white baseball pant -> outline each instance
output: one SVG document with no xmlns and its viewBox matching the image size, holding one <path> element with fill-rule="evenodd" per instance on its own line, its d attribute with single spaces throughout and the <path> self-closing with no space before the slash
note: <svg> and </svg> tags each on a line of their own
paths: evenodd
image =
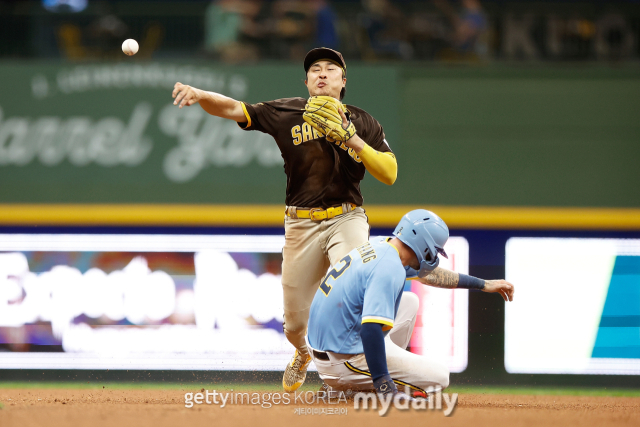
<svg viewBox="0 0 640 427">
<path fill-rule="evenodd" d="M 369 237 L 369 224 L 363 208 L 357 207 L 352 211 L 327 220 L 315 221 L 308 219 L 294 219 L 285 215 L 285 244 L 283 250 L 282 280 L 284 303 L 284 331 L 287 338 L 300 352 L 307 353 L 305 338 L 311 304 L 318 288 L 328 269 L 357 246 L 367 241 Z"/>
<path fill-rule="evenodd" d="M 449 370 L 443 364 L 424 356 L 414 354 L 405 350 L 408 345 L 415 325 L 419 302 L 418 296 L 410 292 L 404 292 L 394 322 L 394 326 L 385 339 L 385 349 L 389 374 L 397 385 L 399 390 L 403 390 L 406 385 L 413 391 L 426 392 L 429 386 L 436 390 L 446 388 L 449 384 Z M 311 347 L 307 342 L 314 362 L 318 370 L 319 375 L 327 385 L 338 391 L 373 390 L 373 385 L 364 354 L 341 354 L 330 352 L 319 352 L 325 354 L 329 360 L 318 359 L 318 350 Z"/>
</svg>

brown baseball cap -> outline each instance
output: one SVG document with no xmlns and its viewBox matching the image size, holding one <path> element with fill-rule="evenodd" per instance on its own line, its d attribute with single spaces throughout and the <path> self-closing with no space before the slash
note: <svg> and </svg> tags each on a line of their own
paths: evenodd
<svg viewBox="0 0 640 427">
<path fill-rule="evenodd" d="M 341 53 L 329 48 L 321 47 L 313 49 L 306 54 L 304 61 L 304 68 L 305 72 L 308 72 L 309 68 L 316 62 L 320 60 L 330 60 L 335 62 L 344 69 L 346 75 L 346 64 L 343 57 Z"/>
<path fill-rule="evenodd" d="M 340 66 L 343 70 L 346 77 L 346 64 L 343 57 L 341 53 L 332 49 L 324 47 L 316 48 L 309 51 L 306 55 L 304 61 L 304 69 L 306 74 L 310 67 L 316 62 L 322 60 L 329 60 L 334 62 Z M 340 94 L 340 99 L 344 98 L 346 91 L 346 87 L 343 87 Z"/>
</svg>

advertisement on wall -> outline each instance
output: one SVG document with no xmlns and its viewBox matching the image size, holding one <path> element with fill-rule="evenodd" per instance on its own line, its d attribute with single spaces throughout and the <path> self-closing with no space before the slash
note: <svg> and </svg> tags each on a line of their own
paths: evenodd
<svg viewBox="0 0 640 427">
<path fill-rule="evenodd" d="M 640 375 L 640 240 L 624 239 L 550 238 L 513 238 L 508 240 L 506 248 L 506 279 L 516 285 L 517 293 L 514 301 L 506 305 L 505 330 L 505 368 L 510 373 L 555 374 L 589 374 Z"/>
<path fill-rule="evenodd" d="M 160 235 L 0 234 L 0 369 L 117 369 L 224 370 L 283 370 L 294 349 L 283 334 L 283 300 L 280 280 L 284 235 Z M 466 368 L 467 291 L 433 290 L 421 291 L 421 312 L 411 344 L 412 351 L 436 357 L 451 366 L 452 372 Z M 462 271 L 468 270 L 468 246 L 463 238 L 451 238 L 446 247 L 452 266 Z M 421 284 L 413 283 L 412 289 L 427 288 Z"/>
</svg>

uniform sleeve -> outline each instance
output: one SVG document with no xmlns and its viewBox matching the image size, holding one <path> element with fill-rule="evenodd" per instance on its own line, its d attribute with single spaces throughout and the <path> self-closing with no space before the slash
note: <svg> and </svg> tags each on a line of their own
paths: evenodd
<svg viewBox="0 0 640 427">
<path fill-rule="evenodd" d="M 246 121 L 242 122 L 238 122 L 239 127 L 244 130 L 256 130 L 273 135 L 279 118 L 279 111 L 265 103 L 252 104 L 241 102 L 243 110 L 245 115 Z"/>
<path fill-rule="evenodd" d="M 363 115 L 363 121 L 365 128 L 359 136 L 372 148 L 380 152 L 392 152 L 386 138 L 383 128 L 378 121 L 368 114 Z"/>
<path fill-rule="evenodd" d="M 398 281 L 404 282 L 404 275 L 398 276 L 398 270 L 395 268 L 389 268 L 383 263 L 379 263 L 372 272 L 369 278 L 365 292 L 364 297 L 362 316 L 362 323 L 379 323 L 384 325 L 383 330 L 387 330 L 392 328 L 394 324 L 396 299 L 398 292 Z"/>
<path fill-rule="evenodd" d="M 397 175 L 397 162 L 395 156 L 392 152 L 382 152 L 374 150 L 373 148 L 366 144 L 358 154 L 368 172 L 378 180 L 388 185 L 392 185 L 396 181 Z"/>
<path fill-rule="evenodd" d="M 363 111 L 362 120 L 357 128 L 357 133 L 363 140 L 366 143 L 364 147 L 358 154 L 368 172 L 378 180 L 388 185 L 392 185 L 396 181 L 397 175 L 397 161 L 386 140 L 384 131 L 380 123 L 367 113 Z"/>
</svg>

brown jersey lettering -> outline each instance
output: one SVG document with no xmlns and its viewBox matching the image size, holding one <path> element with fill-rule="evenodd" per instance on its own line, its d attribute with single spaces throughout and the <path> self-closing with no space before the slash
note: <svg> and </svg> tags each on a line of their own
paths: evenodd
<svg viewBox="0 0 640 427">
<path fill-rule="evenodd" d="M 287 177 L 286 202 L 288 206 L 325 208 L 346 203 L 352 203 L 361 207 L 363 200 L 360 190 L 360 181 L 364 178 L 365 168 L 357 154 L 343 143 L 328 140 L 302 119 L 306 102 L 305 98 L 286 98 L 257 104 L 243 104 L 249 119 L 238 125 L 244 130 L 257 130 L 271 135 L 278 145 L 285 163 L 284 167 Z M 382 126 L 370 115 L 358 107 L 347 105 L 350 117 L 356 128 L 358 135 L 371 147 L 382 152 L 390 152 Z"/>
</svg>

